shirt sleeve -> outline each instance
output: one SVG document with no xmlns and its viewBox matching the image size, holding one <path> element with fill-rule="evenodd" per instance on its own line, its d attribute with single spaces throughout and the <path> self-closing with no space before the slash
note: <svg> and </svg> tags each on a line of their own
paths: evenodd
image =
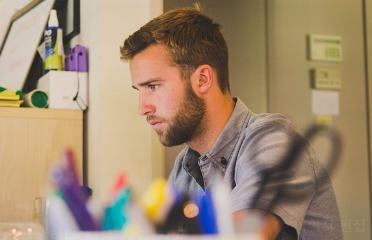
<svg viewBox="0 0 372 240">
<path fill-rule="evenodd" d="M 291 125 L 289 121 L 284 124 L 280 124 L 277 122 L 267 122 L 260 124 L 258 120 L 257 124 L 253 124 L 242 133 L 243 134 L 237 144 L 240 149 L 237 154 L 235 170 L 235 186 L 232 190 L 231 195 L 231 200 L 234 212 L 244 209 L 251 208 L 255 208 L 269 211 L 278 216 L 283 220 L 285 224 L 295 228 L 299 235 L 307 209 L 315 194 L 316 190 L 316 183 L 313 165 L 313 156 L 312 151 L 309 151 L 306 140 L 301 138 L 304 144 L 301 145 L 302 151 L 291 166 L 284 172 L 274 173 L 265 186 L 262 185 L 262 173 L 267 170 L 274 169 L 280 165 L 285 155 L 287 154 L 289 146 L 292 140 L 300 136 Z M 282 185 L 284 190 L 280 196 L 272 207 L 269 206 L 273 202 L 278 190 Z M 258 197 L 257 192 L 262 187 L 262 192 Z M 256 204 L 252 207 L 253 202 Z"/>
</svg>

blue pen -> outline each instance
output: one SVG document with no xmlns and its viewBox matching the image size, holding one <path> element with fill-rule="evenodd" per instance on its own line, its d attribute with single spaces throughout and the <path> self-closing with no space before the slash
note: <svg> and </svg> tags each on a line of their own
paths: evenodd
<svg viewBox="0 0 372 240">
<path fill-rule="evenodd" d="M 196 201 L 198 206 L 199 206 L 199 221 L 201 230 L 203 234 L 216 234 L 218 233 L 216 217 L 214 206 L 211 196 L 210 192 L 208 191 L 207 190 L 205 196 L 196 199 L 199 199 Z"/>
</svg>

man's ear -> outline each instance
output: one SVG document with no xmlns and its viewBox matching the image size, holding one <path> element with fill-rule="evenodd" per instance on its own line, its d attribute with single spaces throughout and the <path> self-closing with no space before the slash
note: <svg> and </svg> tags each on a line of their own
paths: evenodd
<svg viewBox="0 0 372 240">
<path fill-rule="evenodd" d="M 197 91 L 202 94 L 206 93 L 210 88 L 211 87 L 214 80 L 213 71 L 212 67 L 208 65 L 200 65 L 195 71 L 196 76 L 195 76 L 197 79 Z"/>
</svg>

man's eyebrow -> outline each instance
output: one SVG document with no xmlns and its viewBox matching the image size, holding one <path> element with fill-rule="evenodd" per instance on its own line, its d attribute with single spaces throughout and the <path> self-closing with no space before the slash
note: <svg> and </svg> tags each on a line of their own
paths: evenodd
<svg viewBox="0 0 372 240">
<path fill-rule="evenodd" d="M 138 86 L 141 87 L 150 85 L 157 82 L 162 81 L 159 79 L 150 79 L 150 80 L 143 82 L 139 83 Z M 136 89 L 137 90 L 139 89 L 135 86 L 133 85 L 132 84 L 132 88 Z"/>
</svg>

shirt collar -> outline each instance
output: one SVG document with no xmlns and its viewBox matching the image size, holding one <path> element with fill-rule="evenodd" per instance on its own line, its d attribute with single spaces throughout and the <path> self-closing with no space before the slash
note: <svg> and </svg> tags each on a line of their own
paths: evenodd
<svg viewBox="0 0 372 240">
<path fill-rule="evenodd" d="M 237 141 L 242 131 L 245 127 L 252 113 L 242 101 L 238 98 L 234 98 L 235 106 L 233 111 L 229 119 L 221 133 L 212 147 L 207 153 L 199 157 L 200 164 L 198 165 L 202 166 L 204 161 L 206 164 L 208 159 L 215 163 L 224 173 L 230 161 L 231 156 Z M 186 169 L 190 169 L 196 162 L 195 160 L 191 162 L 191 158 L 185 157 L 185 159 L 190 160 L 183 163 Z M 189 147 L 185 156 L 195 155 L 194 151 Z"/>
</svg>

